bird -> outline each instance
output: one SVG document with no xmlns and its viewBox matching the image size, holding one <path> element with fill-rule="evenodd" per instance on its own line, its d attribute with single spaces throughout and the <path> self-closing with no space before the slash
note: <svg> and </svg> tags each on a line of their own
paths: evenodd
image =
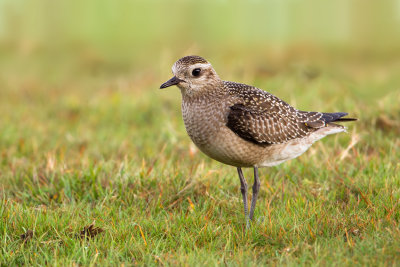
<svg viewBox="0 0 400 267">
<path fill-rule="evenodd" d="M 297 109 L 270 93 L 256 87 L 240 83 L 222 80 L 209 62 L 200 56 L 192 55 L 180 58 L 172 66 L 173 77 L 161 85 L 160 90 L 172 86 L 177 86 L 180 90 L 182 98 L 181 110 L 184 124 L 187 132 L 192 141 L 204 154 L 217 161 L 237 168 L 244 208 L 244 213 L 247 227 L 249 224 L 249 220 L 253 221 L 260 185 L 258 169 L 277 165 L 301 155 L 315 142 L 326 136 L 346 131 L 346 127 L 336 123 L 358 120 L 354 118 L 345 117 L 349 113 L 341 112 L 330 113 L 301 111 Z M 254 168 L 254 182 L 252 188 L 252 196 L 249 213 L 248 208 L 248 189 L 247 182 L 243 174 L 242 168 Z"/>
</svg>

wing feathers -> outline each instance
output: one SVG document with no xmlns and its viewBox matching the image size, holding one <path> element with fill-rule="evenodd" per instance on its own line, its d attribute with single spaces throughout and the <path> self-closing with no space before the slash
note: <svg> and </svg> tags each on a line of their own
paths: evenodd
<svg viewBox="0 0 400 267">
<path fill-rule="evenodd" d="M 307 112 L 297 110 L 285 102 L 270 94 L 257 88 L 242 84 L 229 82 L 225 82 L 225 86 L 229 88 L 231 94 L 237 97 L 237 102 L 231 106 L 228 115 L 227 125 L 231 130 L 244 139 L 259 144 L 275 144 L 287 142 L 293 139 L 305 137 L 311 133 L 321 128 L 326 127 L 328 123 L 344 121 L 356 120 L 352 118 L 341 118 L 348 114 L 342 112 L 334 113 Z"/>
</svg>

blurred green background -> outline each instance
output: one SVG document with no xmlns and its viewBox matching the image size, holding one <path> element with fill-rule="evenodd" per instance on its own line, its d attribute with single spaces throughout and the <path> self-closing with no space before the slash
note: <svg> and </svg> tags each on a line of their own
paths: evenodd
<svg viewBox="0 0 400 267">
<path fill-rule="evenodd" d="M 75 0 L 63 1 L 47 0 L 37 1 L 15 0 L 0 0 L 0 107 L 1 149 L 4 164 L 13 161 L 21 147 L 25 149 L 23 155 L 40 161 L 45 153 L 67 153 L 65 157 L 80 165 L 82 160 L 73 153 L 86 155 L 88 161 L 103 158 L 113 159 L 122 144 L 129 144 L 120 154 L 134 155 L 138 160 L 150 158 L 157 153 L 159 142 L 187 149 L 190 143 L 186 135 L 180 116 L 180 94 L 176 87 L 161 91 L 158 86 L 171 77 L 171 66 L 180 57 L 191 54 L 198 54 L 209 60 L 223 79 L 251 84 L 273 93 L 302 110 L 347 111 L 361 119 L 358 124 L 367 134 L 371 125 L 395 135 L 399 127 L 400 41 L 400 1 L 373 2 L 340 0 L 336 1 L 187 1 L 135 1 Z"/>
<path fill-rule="evenodd" d="M 313 103 L 316 99 L 312 96 L 317 92 L 322 102 L 330 100 L 337 105 L 341 98 L 350 98 L 357 107 L 350 107 L 355 111 L 370 105 L 376 105 L 378 100 L 398 91 L 400 77 L 400 1 L 320 1 L 293 0 L 287 1 L 133 1 L 77 0 L 61 1 L 47 0 L 37 1 L 15 0 L 0 0 L 0 95 L 3 117 L 20 121 L 17 110 L 24 109 L 26 105 L 41 106 L 83 106 L 91 99 L 130 99 L 135 106 L 134 99 L 144 105 L 143 109 L 149 109 L 146 103 L 157 98 L 165 99 L 160 104 L 173 103 L 176 109 L 179 105 L 179 91 L 174 89 L 161 93 L 156 88 L 171 76 L 171 66 L 178 58 L 190 54 L 197 54 L 209 59 L 223 79 L 253 84 L 271 92 L 294 104 L 301 94 L 310 94 L 300 101 L 303 109 L 320 108 Z M 329 77 L 335 84 L 325 87 L 322 80 L 316 91 L 309 89 L 307 82 L 318 77 Z"/>
<path fill-rule="evenodd" d="M 400 1 L 376 1 L 372 2 L 340 0 L 336 1 L 311 1 L 303 0 L 273 1 L 139 1 L 126 0 L 118 1 L 92 0 L 80 1 L 76 0 L 64 1 L 45 0 L 39 1 L 11 0 L 0 0 L 0 50 L 3 69 L 12 67 L 7 60 L 23 61 L 25 69 L 21 69 L 21 75 L 25 75 L 32 62 L 39 68 L 52 72 L 57 64 L 71 64 L 67 70 L 72 75 L 83 70 L 102 71 L 117 73 L 151 70 L 157 75 L 165 71 L 165 64 L 170 65 L 179 57 L 193 53 L 198 53 L 215 62 L 222 60 L 251 64 L 257 58 L 257 64 L 278 64 L 289 57 L 292 61 L 296 58 L 315 55 L 316 52 L 330 55 L 335 51 L 346 58 L 351 54 L 367 60 L 374 56 L 384 59 L 393 59 L 400 55 Z M 227 64 L 221 64 L 225 69 Z"/>
<path fill-rule="evenodd" d="M 44 0 L 40 1 L 0 0 L 0 107 L 3 144 L 9 144 L 2 147 L 10 160 L 14 156 L 10 146 L 22 141 L 35 152 L 40 148 L 53 151 L 74 142 L 81 144 L 91 142 L 96 145 L 107 140 L 115 141 L 97 150 L 101 156 L 113 151 L 123 140 L 138 146 L 142 156 L 144 147 L 152 154 L 151 137 L 146 144 L 148 132 L 160 130 L 174 140 L 187 140 L 179 114 L 180 97 L 177 88 L 162 91 L 158 90 L 159 85 L 171 76 L 171 66 L 178 58 L 190 54 L 197 54 L 209 59 L 223 79 L 252 84 L 269 91 L 303 110 L 348 111 L 361 119 L 360 125 L 373 125 L 381 113 L 386 114 L 380 128 L 397 129 L 399 113 L 397 104 L 400 77 L 400 1 L 373 2 L 340 0 L 336 1 L 172 1 L 136 1 L 74 0 L 64 1 Z M 110 130 L 110 120 L 118 128 Z M 76 137 L 68 139 L 68 133 Z"/>
</svg>

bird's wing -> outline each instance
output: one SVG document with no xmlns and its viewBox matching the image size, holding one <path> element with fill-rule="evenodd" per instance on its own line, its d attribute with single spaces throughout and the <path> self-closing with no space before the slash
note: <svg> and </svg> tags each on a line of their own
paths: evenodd
<svg viewBox="0 0 400 267">
<path fill-rule="evenodd" d="M 224 83 L 229 89 L 230 94 L 237 96 L 235 103 L 231 106 L 228 114 L 227 125 L 231 130 L 241 137 L 249 141 L 259 144 L 273 144 L 284 143 L 297 138 L 301 138 L 306 136 L 318 129 L 326 126 L 327 121 L 324 120 L 324 113 L 299 111 L 280 99 L 260 89 L 246 85 L 229 82 Z M 342 116 L 347 114 L 343 113 Z"/>
</svg>

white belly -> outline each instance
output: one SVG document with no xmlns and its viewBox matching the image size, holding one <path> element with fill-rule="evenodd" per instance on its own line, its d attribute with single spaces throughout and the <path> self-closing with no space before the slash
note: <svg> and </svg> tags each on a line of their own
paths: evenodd
<svg viewBox="0 0 400 267">
<path fill-rule="evenodd" d="M 265 167 L 274 166 L 282 163 L 288 160 L 293 159 L 299 156 L 308 150 L 314 142 L 319 140 L 324 137 L 328 135 L 338 133 L 347 130 L 343 127 L 327 127 L 321 129 L 302 139 L 296 139 L 287 143 L 283 144 L 276 145 L 275 152 L 271 153 L 260 162 L 257 166 L 260 167 Z"/>
</svg>

